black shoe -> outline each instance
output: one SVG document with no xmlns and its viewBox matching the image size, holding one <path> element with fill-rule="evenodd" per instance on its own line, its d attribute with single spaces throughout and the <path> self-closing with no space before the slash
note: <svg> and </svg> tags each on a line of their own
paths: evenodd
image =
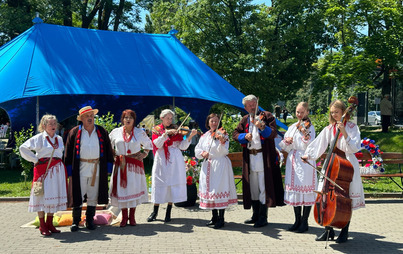
<svg viewBox="0 0 403 254">
<path fill-rule="evenodd" d="M 167 206 L 166 215 L 164 221 L 166 222 L 170 222 L 171 220 L 171 216 L 172 204 Z"/>
<path fill-rule="evenodd" d="M 165 222 L 170 222 L 171 220 L 171 219 L 170 215 L 166 215 L 164 221 Z"/>
<path fill-rule="evenodd" d="M 94 223 L 94 217 L 96 213 L 96 207 L 94 206 L 87 206 L 86 217 L 86 228 L 90 230 L 95 230 L 97 228 L 95 224 Z"/>
<path fill-rule="evenodd" d="M 71 232 L 75 232 L 79 230 L 79 228 L 78 224 L 72 224 L 70 227 Z"/>
<path fill-rule="evenodd" d="M 340 234 L 337 239 L 336 242 L 337 243 L 343 243 L 347 241 L 348 239 L 348 230 L 350 222 L 348 222 L 348 224 L 341 230 Z"/>
<path fill-rule="evenodd" d="M 156 220 L 157 214 L 158 213 L 152 212 L 148 218 L 147 217 L 147 222 L 151 222 Z"/>
<path fill-rule="evenodd" d="M 214 229 L 219 229 L 223 227 L 224 227 L 225 221 L 224 223 L 224 219 L 218 219 L 218 220 L 214 226 Z"/>
<path fill-rule="evenodd" d="M 334 240 L 335 233 L 334 232 L 333 228 L 331 227 L 326 227 L 324 232 L 319 236 L 314 239 L 317 241 L 326 241 L 327 239 L 327 235 L 328 237 L 328 239 Z M 328 232 L 329 230 L 329 234 Z"/>
<path fill-rule="evenodd" d="M 254 225 L 255 228 L 259 228 L 268 225 L 267 218 L 267 213 L 268 207 L 264 204 L 260 204 L 259 211 L 259 217 L 257 221 Z"/>
<path fill-rule="evenodd" d="M 307 220 L 302 220 L 301 224 L 300 225 L 296 231 L 298 233 L 303 233 L 307 231 L 309 230 L 307 229 L 309 229 Z"/>
<path fill-rule="evenodd" d="M 289 228 L 286 230 L 291 231 L 296 231 L 299 227 L 301 223 L 301 213 L 302 209 L 301 206 L 297 206 L 293 207 L 295 217 L 295 221 L 293 225 Z"/>
<path fill-rule="evenodd" d="M 94 221 L 87 221 L 86 224 L 86 228 L 90 230 L 94 230 L 98 227 L 92 222 Z"/>
<path fill-rule="evenodd" d="M 258 221 L 259 215 L 259 211 L 260 201 L 252 200 L 252 206 L 253 214 L 251 218 L 244 221 L 245 224 L 254 224 Z"/>
<path fill-rule="evenodd" d="M 218 213 L 217 209 L 213 209 L 212 212 L 212 216 L 211 220 L 207 223 L 206 222 L 206 226 L 212 226 L 216 224 L 218 220 Z"/>
</svg>

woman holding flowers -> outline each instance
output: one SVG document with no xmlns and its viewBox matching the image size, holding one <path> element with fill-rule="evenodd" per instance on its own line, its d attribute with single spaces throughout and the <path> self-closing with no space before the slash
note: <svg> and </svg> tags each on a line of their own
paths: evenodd
<svg viewBox="0 0 403 254">
<path fill-rule="evenodd" d="M 315 137 L 315 130 L 308 117 L 308 103 L 304 102 L 300 102 L 296 108 L 296 117 L 298 118 L 298 122 L 290 126 L 284 136 L 284 138 L 280 143 L 281 148 L 288 153 L 285 175 L 285 185 L 284 202 L 289 205 L 293 206 L 295 218 L 295 223 L 287 230 L 302 233 L 308 230 L 308 220 L 312 205 L 314 204 L 317 195 L 313 192 L 316 190 L 316 171 L 310 166 L 302 162 L 301 156 L 304 155 L 305 150 L 309 144 Z M 301 218 L 302 207 L 303 205 L 303 213 Z M 314 164 L 311 160 L 310 164 Z"/>
<path fill-rule="evenodd" d="M 62 159 L 64 147 L 62 138 L 56 134 L 57 124 L 56 116 L 47 114 L 43 116 L 38 127 L 40 133 L 29 139 L 19 147 L 20 154 L 26 160 L 34 163 L 33 187 L 31 191 L 28 210 L 30 212 L 37 212 L 40 223 L 39 230 L 42 235 L 48 236 L 52 233 L 61 233 L 53 225 L 53 214 L 58 211 L 62 211 L 67 209 L 67 194 L 66 169 Z M 42 185 L 43 192 L 35 192 L 35 186 L 37 184 Z M 46 224 L 45 221 L 45 213 L 47 213 Z"/>
<path fill-rule="evenodd" d="M 224 225 L 224 217 L 225 209 L 231 205 L 237 204 L 237 197 L 232 167 L 230 159 L 227 157 L 229 145 L 228 136 L 222 128 L 218 130 L 219 124 L 219 117 L 215 114 L 210 114 L 206 120 L 206 128 L 210 130 L 203 135 L 202 135 L 195 149 L 195 156 L 199 159 L 205 159 L 202 164 L 199 182 L 199 187 L 200 209 L 212 209 L 212 218 L 207 224 L 207 226 L 212 226 L 216 229 L 222 228 Z"/>
<path fill-rule="evenodd" d="M 193 129 L 185 141 L 182 135 L 178 133 L 176 128 L 170 128 L 173 120 L 174 112 L 168 109 L 164 109 L 160 114 L 161 124 L 154 127 L 152 131 L 152 136 L 154 159 L 152 170 L 152 183 L 151 202 L 154 203 L 154 208 L 147 220 L 149 222 L 156 220 L 157 214 L 158 214 L 159 204 L 168 203 L 165 219 L 165 223 L 171 221 L 171 215 L 172 203 L 182 202 L 187 200 L 186 175 L 185 162 L 181 150 L 186 150 L 189 146 L 193 136 L 197 134 L 197 130 Z"/>
<path fill-rule="evenodd" d="M 346 110 L 345 104 L 339 100 L 335 100 L 330 104 L 329 125 L 323 129 L 313 142 L 309 144 L 302 159 L 305 160 L 316 160 L 324 153 L 330 144 L 332 144 L 338 129 L 340 130 L 340 136 L 336 145 L 337 148 L 344 154 L 346 158 L 352 165 L 354 169 L 354 174 L 349 189 L 349 197 L 352 201 L 351 205 L 353 210 L 365 207 L 364 192 L 360 172 L 359 164 L 355 154 L 357 152 L 361 149 L 361 143 L 360 132 L 358 126 L 350 121 L 342 122 L 341 121 L 343 115 Z M 325 230 L 326 231 L 316 238 L 317 241 L 326 241 L 328 237 L 334 239 L 335 234 L 333 228 L 330 227 Z M 348 241 L 348 230 L 350 222 L 342 229 L 336 241 L 338 243 L 342 243 Z M 322 190 L 323 180 L 319 182 L 319 190 Z"/>
<path fill-rule="evenodd" d="M 143 160 L 148 154 L 152 147 L 151 141 L 143 129 L 135 127 L 136 115 L 133 110 L 127 109 L 122 112 L 121 118 L 121 122 L 123 126 L 112 130 L 109 136 L 116 155 L 114 167 L 110 183 L 110 190 L 111 204 L 122 210 L 122 219 L 119 227 L 125 227 L 130 219 L 130 226 L 136 226 L 135 215 L 135 211 L 137 206 L 148 201 L 148 197 L 147 186 L 144 169 Z M 130 207 L 130 213 L 128 210 Z"/>
</svg>

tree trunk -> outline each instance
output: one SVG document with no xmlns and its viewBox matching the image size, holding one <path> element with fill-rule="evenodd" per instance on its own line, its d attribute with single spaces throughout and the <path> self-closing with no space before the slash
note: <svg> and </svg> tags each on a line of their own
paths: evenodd
<svg viewBox="0 0 403 254">
<path fill-rule="evenodd" d="M 71 0 L 63 0 L 62 5 L 63 3 L 63 25 L 66 26 L 72 26 L 72 15 L 71 4 Z"/>
<path fill-rule="evenodd" d="M 118 31 L 119 26 L 120 22 L 120 19 L 122 15 L 123 11 L 124 3 L 125 5 L 125 0 L 120 0 L 120 1 L 116 14 L 115 18 L 113 31 Z"/>
</svg>

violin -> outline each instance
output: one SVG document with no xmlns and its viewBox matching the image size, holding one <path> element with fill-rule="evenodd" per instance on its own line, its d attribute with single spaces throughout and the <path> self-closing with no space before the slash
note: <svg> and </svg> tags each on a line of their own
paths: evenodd
<svg viewBox="0 0 403 254">
<path fill-rule="evenodd" d="M 211 133 L 211 137 L 216 140 L 218 139 L 220 140 L 224 140 L 225 142 L 228 141 L 228 134 L 226 130 L 222 127 L 220 128 L 215 130 Z"/>
<path fill-rule="evenodd" d="M 179 129 L 178 125 L 174 124 L 169 125 L 171 126 L 165 127 L 166 130 L 173 130 L 171 129 L 177 130 L 177 133 L 175 134 L 169 134 L 169 136 L 177 135 L 178 134 L 184 136 L 188 135 L 191 131 L 189 127 L 185 126 L 181 126 Z"/>
<path fill-rule="evenodd" d="M 319 191 L 314 205 L 314 216 L 316 221 L 319 225 L 340 228 L 345 227 L 350 220 L 352 215 L 351 204 L 351 200 L 349 196 L 349 187 L 353 177 L 354 169 L 351 163 L 347 160 L 343 151 L 339 150 L 336 146 L 340 132 L 338 128 L 335 138 L 332 143 L 329 150 L 323 166 L 325 170 L 323 185 L 322 190 Z M 358 104 L 358 99 L 355 97 L 350 97 L 348 101 L 352 105 L 347 108 L 342 117 L 341 122 L 345 123 L 354 109 Z"/>
<path fill-rule="evenodd" d="M 309 118 L 308 117 L 304 119 L 301 119 L 303 120 L 298 122 L 296 127 L 303 135 L 305 139 L 306 140 L 310 138 L 310 131 L 309 129 L 312 124 Z"/>
</svg>

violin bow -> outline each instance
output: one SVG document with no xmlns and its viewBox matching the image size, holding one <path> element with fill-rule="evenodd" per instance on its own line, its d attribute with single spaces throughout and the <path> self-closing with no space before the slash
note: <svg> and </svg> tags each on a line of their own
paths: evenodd
<svg viewBox="0 0 403 254">
<path fill-rule="evenodd" d="M 186 121 L 190 115 L 190 112 L 182 122 L 179 127 L 178 127 L 176 131 L 178 132 Z"/>
<path fill-rule="evenodd" d="M 308 160 L 304 160 L 307 164 L 314 168 L 319 174 L 325 178 L 331 183 L 343 191 L 345 191 L 342 187 L 335 182 L 327 176 L 324 174 L 318 169 L 310 163 L 309 162 Z"/>
</svg>

